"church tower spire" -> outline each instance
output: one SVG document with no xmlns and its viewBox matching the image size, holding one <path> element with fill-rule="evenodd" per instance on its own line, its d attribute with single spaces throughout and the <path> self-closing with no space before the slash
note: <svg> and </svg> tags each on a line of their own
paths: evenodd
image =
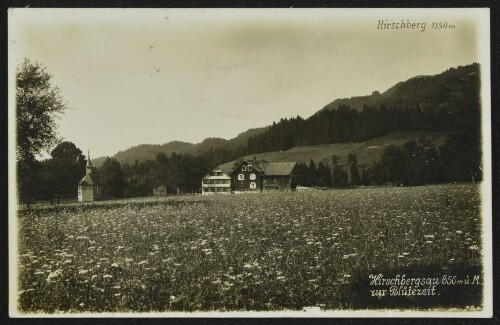
<svg viewBox="0 0 500 325">
<path fill-rule="evenodd" d="M 92 165 L 91 163 L 89 149 L 88 152 L 86 168 L 86 174 L 91 174 L 92 172 Z"/>
<path fill-rule="evenodd" d="M 79 181 L 78 186 L 78 200 L 81 202 L 92 202 L 99 199 L 103 198 L 103 192 L 98 180 L 97 173 L 92 165 L 90 153 L 88 149 L 87 156 L 86 171 L 86 175 Z"/>
</svg>

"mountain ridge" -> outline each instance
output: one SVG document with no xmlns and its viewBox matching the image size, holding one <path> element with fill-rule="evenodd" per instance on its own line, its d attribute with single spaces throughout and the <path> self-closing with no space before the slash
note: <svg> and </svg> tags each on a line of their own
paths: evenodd
<svg viewBox="0 0 500 325">
<path fill-rule="evenodd" d="M 452 91 L 457 87 L 460 82 L 466 82 L 476 74 L 479 75 L 479 63 L 473 63 L 468 65 L 462 66 L 452 67 L 436 75 L 419 75 L 397 83 L 382 93 L 378 91 L 373 91 L 371 95 L 357 96 L 336 99 L 327 105 L 317 113 L 325 109 L 329 110 L 338 108 L 341 105 L 346 105 L 361 110 L 365 104 L 369 106 L 375 106 L 384 105 L 388 107 L 392 107 L 399 106 L 408 102 L 425 107 L 429 106 L 431 102 L 437 100 L 443 103 L 454 99 L 455 93 Z M 474 91 L 479 91 L 479 89 L 468 89 Z"/>
<path fill-rule="evenodd" d="M 169 155 L 173 153 L 182 154 L 195 154 L 213 149 L 218 149 L 235 150 L 241 146 L 245 146 L 249 137 L 259 134 L 265 131 L 269 126 L 257 128 L 252 128 L 240 133 L 236 137 L 229 139 L 230 140 L 217 137 L 209 137 L 198 143 L 193 143 L 176 140 L 161 144 L 141 144 L 119 151 L 112 157 L 118 160 L 122 165 L 126 164 L 133 165 L 137 159 L 138 163 L 148 160 L 154 160 L 157 154 L 162 153 Z M 108 156 L 102 156 L 92 159 L 92 164 L 96 167 L 100 167 Z"/>
<path fill-rule="evenodd" d="M 343 104 L 359 111 L 363 110 L 365 106 L 394 108 L 399 107 L 417 106 L 423 109 L 434 109 L 438 107 L 452 106 L 456 103 L 473 105 L 479 94 L 479 63 L 474 63 L 464 66 L 452 67 L 436 75 L 419 75 L 397 83 L 382 93 L 374 90 L 371 95 L 357 96 L 336 99 L 328 104 L 308 118 L 312 118 L 326 110 L 336 110 Z M 247 147 L 249 139 L 259 135 L 263 136 L 266 131 L 272 129 L 272 124 L 264 127 L 250 129 L 241 133 L 229 140 L 216 137 L 209 137 L 196 144 L 180 141 L 172 141 L 161 145 L 157 144 L 142 144 L 120 151 L 113 156 L 122 164 L 132 164 L 155 158 L 158 153 L 164 153 L 168 155 L 173 153 L 184 154 L 195 154 L 215 149 L 227 150 L 234 153 L 242 152 L 240 156 L 245 156 L 247 153 L 240 149 Z M 100 157 L 93 160 L 94 165 L 99 166 L 103 163 L 106 157 Z"/>
</svg>

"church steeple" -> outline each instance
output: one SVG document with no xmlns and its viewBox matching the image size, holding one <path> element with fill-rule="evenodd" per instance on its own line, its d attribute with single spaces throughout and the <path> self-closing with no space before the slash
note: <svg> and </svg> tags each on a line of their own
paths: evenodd
<svg viewBox="0 0 500 325">
<path fill-rule="evenodd" d="M 81 202 L 92 202 L 96 200 L 101 199 L 103 196 L 102 190 L 98 180 L 97 173 L 92 165 L 89 151 L 88 149 L 87 156 L 86 171 L 86 175 L 79 181 L 78 186 L 78 200 Z"/>
<path fill-rule="evenodd" d="M 92 172 L 92 166 L 90 158 L 90 154 L 88 150 L 88 154 L 86 168 L 86 174 L 91 174 Z"/>
</svg>

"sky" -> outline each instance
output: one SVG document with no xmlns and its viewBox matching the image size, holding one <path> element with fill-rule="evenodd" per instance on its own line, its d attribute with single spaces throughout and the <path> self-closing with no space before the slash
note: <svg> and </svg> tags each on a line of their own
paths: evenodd
<svg viewBox="0 0 500 325">
<path fill-rule="evenodd" d="M 477 9 L 463 10 L 434 9 L 430 10 L 276 9 L 191 9 L 15 9 L 9 11 L 9 61 L 10 81 L 15 80 L 15 68 L 25 58 L 42 63 L 53 76 L 52 84 L 59 88 L 68 105 L 68 110 L 58 120 L 60 138 L 73 142 L 84 152 L 90 151 L 93 157 L 113 155 L 117 152 L 139 144 L 161 144 L 176 140 L 197 143 L 208 137 L 232 138 L 250 128 L 262 127 L 284 118 L 299 116 L 307 118 L 335 99 L 372 94 L 375 90 L 382 92 L 399 82 L 418 75 L 433 75 L 455 66 L 479 62 L 478 45 L 479 35 Z M 426 23 L 425 28 L 380 29 L 380 22 Z M 446 22 L 454 27 L 440 30 L 431 28 L 431 22 Z"/>
</svg>

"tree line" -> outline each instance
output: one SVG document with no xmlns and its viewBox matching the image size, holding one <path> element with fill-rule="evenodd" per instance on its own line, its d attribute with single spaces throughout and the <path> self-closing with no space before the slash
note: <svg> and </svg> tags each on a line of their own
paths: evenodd
<svg viewBox="0 0 500 325">
<path fill-rule="evenodd" d="M 421 105 L 401 102 L 399 106 L 389 108 L 383 105 L 364 105 L 360 111 L 343 104 L 333 109 L 325 109 L 307 119 L 299 117 L 280 120 L 260 134 L 250 137 L 246 145 L 235 150 L 212 148 L 196 154 L 158 154 L 154 160 L 121 165 L 115 158 L 108 158 L 96 172 L 107 196 L 112 197 L 149 195 L 155 185 L 164 185 L 168 192 L 195 192 L 199 190 L 201 178 L 214 166 L 249 154 L 289 149 L 295 146 L 364 141 L 398 130 L 429 130 L 447 133 L 447 143 L 439 148 L 423 140 L 409 142 L 400 147 L 387 146 L 378 162 L 358 169 L 356 155 L 350 154 L 347 158 L 347 165 L 338 165 L 339 157 L 332 156 L 332 160 L 299 164 L 299 183 L 306 186 L 341 187 L 363 185 L 377 185 L 389 183 L 408 185 L 418 185 L 445 182 L 472 182 L 481 180 L 481 139 L 479 93 L 475 91 L 457 93 L 453 100 L 442 103 L 439 98 Z M 68 108 L 58 88 L 51 85 L 51 76 L 41 64 L 26 59 L 16 70 L 17 185 L 20 201 L 26 202 L 66 197 L 77 197 L 77 182 L 85 175 L 86 159 L 81 150 L 71 142 L 61 142 L 57 135 L 57 118 Z M 41 160 L 40 155 L 51 148 L 49 159 Z"/>
<path fill-rule="evenodd" d="M 392 131 L 412 130 L 416 131 L 423 130 L 447 133 L 461 132 L 465 130 L 474 130 L 480 128 L 480 108 L 477 103 L 473 106 L 458 103 L 452 107 L 445 105 L 430 106 L 425 109 L 419 106 L 397 107 L 388 108 L 383 105 L 377 107 L 365 105 L 361 111 L 342 104 L 337 109 L 323 110 L 307 119 L 297 116 L 296 118 L 282 119 L 260 134 L 249 138 L 246 150 L 246 155 L 262 152 L 287 150 L 297 146 L 355 142 L 361 142 L 382 136 Z"/>
<path fill-rule="evenodd" d="M 380 160 L 362 166 L 358 166 L 356 155 L 349 153 L 346 159 L 347 163 L 342 165 L 337 164 L 341 157 L 332 154 L 331 161 L 321 161 L 317 164 L 312 159 L 308 165 L 302 162 L 298 165 L 296 185 L 340 188 L 362 186 L 373 186 L 390 184 L 400 186 L 414 186 L 454 182 L 476 182 L 482 180 L 481 144 L 478 137 L 463 133 L 449 137 L 444 145 L 438 146 L 433 144 L 428 138 L 421 137 L 417 140 L 409 141 L 400 146 L 389 145 L 383 150 Z"/>
<path fill-rule="evenodd" d="M 104 197 L 111 198 L 146 196 L 151 195 L 153 187 L 162 185 L 166 187 L 168 193 L 194 193 L 199 192 L 202 179 L 214 165 L 208 157 L 188 154 L 178 154 L 174 153 L 169 157 L 162 153 L 157 155 L 156 160 L 149 160 L 131 165 L 126 164 L 122 165 L 114 158 L 107 157 L 103 164 L 98 168 L 93 168 L 93 177 L 102 187 Z M 31 200 L 50 201 L 58 202 L 65 199 L 77 197 L 78 183 L 85 175 L 87 160 L 80 149 L 72 142 L 64 141 L 56 146 L 51 152 L 51 157 L 37 162 L 31 166 L 31 179 L 30 194 Z"/>
<path fill-rule="evenodd" d="M 338 164 L 342 157 L 333 154 L 331 158 L 316 162 L 311 159 L 308 164 L 304 162 L 299 163 L 296 170 L 293 187 L 297 185 L 309 187 L 339 188 L 393 184 L 397 186 L 412 186 L 453 182 L 473 182 L 481 180 L 481 166 L 480 143 L 471 143 L 474 137 L 462 135 L 450 137 L 444 145 L 437 146 L 423 136 L 416 141 L 409 141 L 401 146 L 387 146 L 382 153 L 380 160 L 368 165 L 358 165 L 357 156 L 351 152 L 347 155 L 345 164 Z M 145 196 L 151 195 L 154 187 L 163 185 L 169 194 L 186 193 L 199 193 L 201 184 L 201 180 L 217 163 L 218 156 L 212 152 L 207 154 L 158 154 L 155 160 L 149 160 L 139 163 L 121 165 L 115 158 L 107 158 L 102 165 L 94 171 L 94 176 L 103 188 L 104 196 L 110 198 Z M 33 183 L 32 194 L 39 200 L 58 200 L 62 198 L 73 198 L 77 196 L 77 183 L 85 174 L 86 159 L 81 150 L 73 143 L 66 141 L 57 145 L 51 152 L 51 157 L 35 164 L 32 171 Z M 476 152 L 466 149 L 472 146 Z"/>
</svg>

